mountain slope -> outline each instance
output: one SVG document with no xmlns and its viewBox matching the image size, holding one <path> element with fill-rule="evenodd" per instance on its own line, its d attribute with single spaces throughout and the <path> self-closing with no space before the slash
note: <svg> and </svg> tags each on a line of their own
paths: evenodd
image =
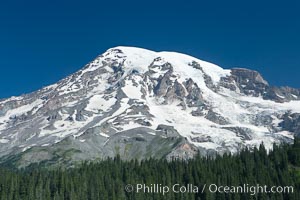
<svg viewBox="0 0 300 200">
<path fill-rule="evenodd" d="M 190 158 L 198 151 L 204 154 L 217 152 L 221 153 L 228 152 L 234 153 L 246 146 L 250 147 L 264 143 L 267 148 L 272 148 L 272 143 L 291 142 L 295 133 L 300 134 L 300 90 L 287 87 L 278 88 L 270 86 L 258 72 L 239 68 L 225 70 L 213 64 L 183 54 L 172 52 L 155 52 L 143 49 L 131 47 L 117 47 L 108 50 L 86 66 L 81 70 L 53 85 L 44 88 L 36 92 L 18 97 L 0 100 L 0 156 L 3 162 L 13 162 L 17 165 L 24 166 L 34 162 L 45 161 L 55 163 L 71 163 L 75 161 L 101 159 L 119 154 L 125 159 L 152 157 L 181 158 Z"/>
</svg>

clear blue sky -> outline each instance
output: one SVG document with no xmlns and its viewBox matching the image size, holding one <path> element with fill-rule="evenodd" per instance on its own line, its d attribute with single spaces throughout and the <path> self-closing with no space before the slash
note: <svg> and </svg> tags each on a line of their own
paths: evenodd
<svg viewBox="0 0 300 200">
<path fill-rule="evenodd" d="M 90 1 L 46 0 L 32 1 L 13 0 L 0 2 L 0 98 L 30 92 L 57 81 L 76 71 L 108 48 L 121 45 L 142 47 L 158 51 L 167 50 L 182 52 L 219 65 L 224 68 L 243 67 L 259 70 L 272 85 L 289 85 L 300 89 L 300 6 L 299 1 L 240 1 L 205 1 L 197 0 L 165 1 L 161 0 L 141 1 L 130 0 L 116 1 Z"/>
</svg>

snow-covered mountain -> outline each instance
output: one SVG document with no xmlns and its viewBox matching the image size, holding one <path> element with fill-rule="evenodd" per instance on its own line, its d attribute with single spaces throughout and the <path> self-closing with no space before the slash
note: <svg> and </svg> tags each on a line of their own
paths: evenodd
<svg viewBox="0 0 300 200">
<path fill-rule="evenodd" d="M 203 154 L 219 152 L 219 153 L 230 152 L 235 153 L 246 146 L 251 147 L 264 143 L 267 148 L 272 148 L 272 143 L 291 142 L 295 134 L 300 134 L 300 90 L 287 87 L 271 87 L 258 72 L 239 68 L 225 70 L 218 66 L 187 55 L 173 52 L 157 52 L 131 47 L 117 47 L 108 50 L 87 65 L 81 70 L 53 85 L 43 88 L 38 91 L 18 97 L 0 100 L 0 155 L 2 162 L 11 162 L 20 166 L 26 166 L 31 163 L 43 161 L 51 163 L 73 163 L 77 161 L 102 159 L 120 154 L 123 159 L 155 157 L 178 158 L 191 158 L 199 151 Z"/>
</svg>

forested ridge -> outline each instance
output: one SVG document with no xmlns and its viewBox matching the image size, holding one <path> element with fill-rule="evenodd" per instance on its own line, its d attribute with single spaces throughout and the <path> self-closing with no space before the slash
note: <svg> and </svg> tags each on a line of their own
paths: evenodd
<svg viewBox="0 0 300 200">
<path fill-rule="evenodd" d="M 140 161 L 135 160 L 129 161 L 123 161 L 119 156 L 113 159 L 109 159 L 95 163 L 84 163 L 74 168 L 68 169 L 48 169 L 44 166 L 32 166 L 28 168 L 20 170 L 13 170 L 6 167 L 0 167 L 0 199 L 3 200 L 48 200 L 52 199 L 59 200 L 94 200 L 101 199 L 108 200 L 137 199 L 137 200 L 160 199 L 180 200 L 183 199 L 212 200 L 217 199 L 221 200 L 274 199 L 287 199 L 300 200 L 300 140 L 296 138 L 293 145 L 288 145 L 274 146 L 272 151 L 268 153 L 263 145 L 257 148 L 251 150 L 245 149 L 236 155 L 226 155 L 213 157 L 204 157 L 198 156 L 191 160 L 187 161 L 176 160 L 169 162 L 163 159 L 161 160 L 151 159 Z M 203 192 L 193 193 L 182 193 L 178 194 L 171 192 L 165 194 L 157 193 L 126 192 L 124 188 L 128 184 L 147 184 L 145 185 L 158 184 L 171 186 L 177 183 L 183 185 L 192 184 L 201 187 L 211 184 L 227 186 L 237 186 L 245 184 L 253 185 L 282 186 L 294 186 L 294 192 L 289 194 L 285 193 L 268 194 L 262 193 L 252 195 L 249 193 L 240 193 L 236 194 L 230 193 L 212 193 L 207 190 Z"/>
</svg>

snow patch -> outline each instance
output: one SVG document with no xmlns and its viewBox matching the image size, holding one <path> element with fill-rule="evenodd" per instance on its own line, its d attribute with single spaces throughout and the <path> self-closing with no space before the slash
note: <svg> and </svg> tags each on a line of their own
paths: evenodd
<svg viewBox="0 0 300 200">
<path fill-rule="evenodd" d="M 10 141 L 7 139 L 0 139 L 0 143 L 8 143 Z"/>
<path fill-rule="evenodd" d="M 116 103 L 116 99 L 114 98 L 110 98 L 107 100 L 104 99 L 103 95 L 95 95 L 91 97 L 87 106 L 85 109 L 85 110 L 95 112 L 99 112 L 99 110 L 106 112 L 110 110 L 112 106 Z"/>
<path fill-rule="evenodd" d="M 100 133 L 100 135 L 104 137 L 109 138 L 110 136 L 104 133 Z"/>
</svg>

